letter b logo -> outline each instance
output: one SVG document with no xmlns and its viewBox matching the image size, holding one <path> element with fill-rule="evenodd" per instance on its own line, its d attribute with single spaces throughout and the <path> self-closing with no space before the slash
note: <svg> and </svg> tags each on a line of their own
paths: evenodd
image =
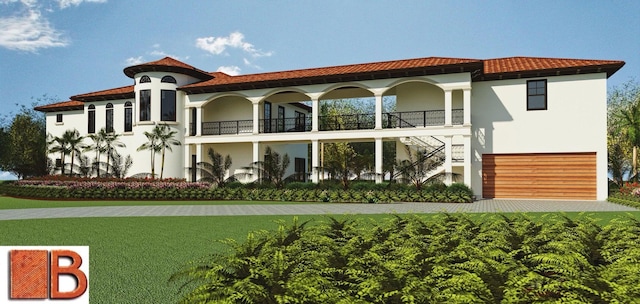
<svg viewBox="0 0 640 304">
<path fill-rule="evenodd" d="M 55 248 L 43 247 L 18 247 L 0 246 L 0 252 L 8 253 L 9 261 L 10 294 L 6 298 L 0 290 L 0 302 L 13 302 L 26 303 L 30 299 L 41 303 L 50 299 L 74 303 L 88 303 L 88 273 L 89 251 L 87 246 L 79 246 Z"/>
</svg>

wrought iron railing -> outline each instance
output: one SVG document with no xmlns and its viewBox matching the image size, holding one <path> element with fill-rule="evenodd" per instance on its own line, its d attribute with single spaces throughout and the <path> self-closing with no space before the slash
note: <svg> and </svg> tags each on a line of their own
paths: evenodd
<svg viewBox="0 0 640 304">
<path fill-rule="evenodd" d="M 373 129 L 375 126 L 375 114 L 369 113 L 365 114 L 359 114 L 339 115 L 323 116 L 319 116 L 319 131 L 340 130 L 352 130 Z"/>
<path fill-rule="evenodd" d="M 452 155 L 451 157 L 453 162 L 463 162 L 464 160 L 464 145 L 452 145 Z"/>
<path fill-rule="evenodd" d="M 202 130 L 201 128 L 202 135 L 217 135 L 234 134 L 253 133 L 253 120 L 236 120 L 234 121 L 202 122 Z"/>
<path fill-rule="evenodd" d="M 439 126 L 443 126 L 445 123 L 445 110 L 429 110 L 427 111 L 413 111 L 395 112 L 383 113 L 382 122 L 384 128 L 411 128 L 416 127 Z M 452 110 L 452 124 L 457 125 L 463 124 L 464 115 L 463 109 Z"/>
<path fill-rule="evenodd" d="M 296 132 L 303 132 L 311 130 L 311 118 L 286 118 L 282 119 L 261 119 L 259 122 L 259 133 L 273 133 Z"/>
</svg>

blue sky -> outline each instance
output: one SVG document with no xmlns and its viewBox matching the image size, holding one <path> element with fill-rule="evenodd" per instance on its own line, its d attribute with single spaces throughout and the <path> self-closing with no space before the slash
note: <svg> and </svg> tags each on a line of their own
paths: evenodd
<svg viewBox="0 0 640 304">
<path fill-rule="evenodd" d="M 0 109 L 0 116 L 8 115 L 18 110 L 16 103 L 30 105 L 32 101 L 45 95 L 57 101 L 64 101 L 73 95 L 128 85 L 133 81 L 121 72 L 127 66 L 171 56 L 206 71 L 221 70 L 231 74 L 246 74 L 357 63 L 435 56 L 483 59 L 516 56 L 527 56 L 623 60 L 627 64 L 608 81 L 611 88 L 640 75 L 640 1 L 364 1 L 327 0 L 319 1 L 171 1 L 165 0 L 143 1 L 113 0 L 0 0 L 0 93 L 3 105 Z"/>
</svg>

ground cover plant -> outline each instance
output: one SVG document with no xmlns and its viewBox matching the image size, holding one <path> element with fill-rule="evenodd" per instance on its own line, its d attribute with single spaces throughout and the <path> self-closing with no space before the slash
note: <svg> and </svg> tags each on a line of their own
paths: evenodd
<svg viewBox="0 0 640 304">
<path fill-rule="evenodd" d="M 608 200 L 611 202 L 638 208 L 640 208 L 640 183 L 636 182 L 625 182 L 619 189 L 609 196 Z"/>
<path fill-rule="evenodd" d="M 276 187 L 271 184 L 250 184 L 230 183 L 222 187 L 213 187 L 209 182 L 187 182 L 183 179 L 144 179 L 128 178 L 124 179 L 102 178 L 84 178 L 60 176 L 41 177 L 0 184 L 0 193 L 8 196 L 60 200 L 104 199 L 111 200 L 248 200 L 359 203 L 424 202 L 469 203 L 473 201 L 473 191 L 465 185 L 457 183 L 447 186 L 442 183 L 435 183 L 421 189 L 401 184 L 354 183 L 352 189 L 333 188 L 331 183 L 317 185 L 310 183 L 291 183 L 282 188 Z"/>
<path fill-rule="evenodd" d="M 544 303 L 631 303 L 640 298 L 640 221 L 634 218 L 616 219 L 602 226 L 586 215 L 576 220 L 563 215 L 548 215 L 541 221 L 535 221 L 523 215 L 508 216 L 497 214 L 478 220 L 462 214 L 441 214 L 429 219 L 417 216 L 397 216 L 383 220 L 372 226 L 348 219 L 331 219 L 317 226 L 303 220 L 295 220 L 291 223 L 281 223 L 277 230 L 250 233 L 244 241 L 226 240 L 229 250 L 195 262 L 172 276 L 171 281 L 184 283 L 182 303 L 203 302 L 228 303 Z"/>
</svg>

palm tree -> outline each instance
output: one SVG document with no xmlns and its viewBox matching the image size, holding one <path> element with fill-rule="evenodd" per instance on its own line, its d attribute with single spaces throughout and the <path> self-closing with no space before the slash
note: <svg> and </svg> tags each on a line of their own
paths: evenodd
<svg viewBox="0 0 640 304">
<path fill-rule="evenodd" d="M 62 137 L 64 141 L 67 145 L 70 152 L 71 160 L 71 168 L 70 173 L 73 174 L 74 162 L 76 153 L 81 154 L 83 149 L 87 146 L 83 143 L 84 137 L 80 135 L 77 129 L 72 130 L 68 130 L 63 133 Z"/>
<path fill-rule="evenodd" d="M 215 152 L 212 148 L 209 148 L 207 153 L 209 158 L 211 162 L 201 162 L 197 164 L 199 170 L 202 176 L 201 180 L 210 182 L 215 185 L 220 186 L 224 185 L 224 179 L 227 170 L 231 167 L 232 161 L 231 157 L 227 154 L 224 158 L 220 153 Z"/>
<path fill-rule="evenodd" d="M 114 133 L 107 133 L 104 139 L 104 147 L 107 154 L 106 174 L 109 175 L 110 161 L 112 157 L 115 152 L 114 147 L 122 147 L 120 148 L 126 147 L 126 145 L 118 140 L 118 139 L 121 135 Z"/>
<path fill-rule="evenodd" d="M 54 145 L 50 150 L 49 149 L 50 153 L 55 153 L 60 152 L 61 156 L 60 161 L 61 159 L 61 174 L 64 175 L 65 173 L 65 159 L 67 154 L 71 152 L 68 148 L 68 144 L 65 141 L 63 137 L 58 137 L 56 136 L 51 139 L 48 143 L 50 145 Z"/>
<path fill-rule="evenodd" d="M 101 128 L 98 133 L 87 135 L 93 142 L 93 144 L 89 146 L 87 150 L 94 151 L 96 152 L 96 156 L 94 162 L 94 169 L 96 172 L 97 177 L 100 177 L 100 167 L 99 169 L 100 163 L 101 153 L 106 152 L 105 145 L 105 140 L 108 135 L 105 128 Z"/>
<path fill-rule="evenodd" d="M 161 170 L 160 179 L 162 179 L 163 175 L 165 159 L 165 151 L 167 150 L 172 151 L 172 146 L 180 146 L 182 143 L 174 138 L 178 132 L 170 129 L 168 125 L 164 124 L 156 125 L 152 132 L 154 133 L 157 139 L 158 143 L 161 148 Z"/>
<path fill-rule="evenodd" d="M 620 133 L 627 138 L 633 147 L 632 158 L 632 174 L 633 178 L 637 178 L 638 174 L 637 166 L 638 148 L 640 145 L 640 100 L 637 101 L 630 104 L 618 112 L 614 114 L 615 116 L 616 126 Z"/>
<path fill-rule="evenodd" d="M 155 178 L 155 154 L 163 149 L 158 142 L 158 138 L 155 132 L 151 132 L 145 131 L 144 134 L 147 138 L 147 142 L 138 147 L 136 151 L 148 150 L 152 153 L 150 158 L 151 164 L 151 172 L 152 178 Z M 156 126 L 154 130 L 158 127 Z"/>
</svg>

